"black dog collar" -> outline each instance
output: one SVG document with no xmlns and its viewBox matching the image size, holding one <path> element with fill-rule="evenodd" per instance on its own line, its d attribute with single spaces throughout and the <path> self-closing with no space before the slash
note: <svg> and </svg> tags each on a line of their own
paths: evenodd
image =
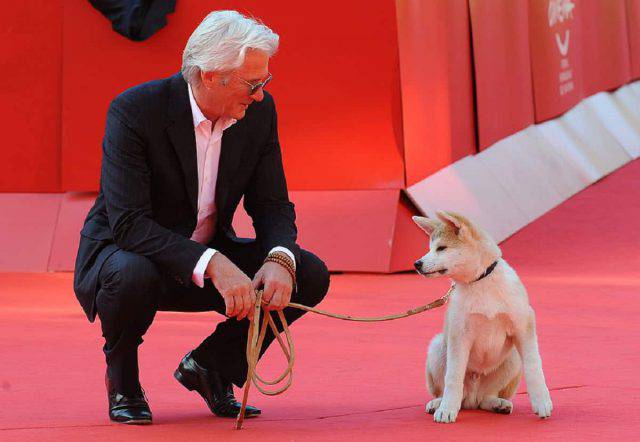
<svg viewBox="0 0 640 442">
<path fill-rule="evenodd" d="M 491 264 L 485 271 L 482 275 L 472 282 L 476 282 L 479 281 L 484 278 L 490 275 L 498 264 L 498 260 L 497 260 Z"/>
</svg>

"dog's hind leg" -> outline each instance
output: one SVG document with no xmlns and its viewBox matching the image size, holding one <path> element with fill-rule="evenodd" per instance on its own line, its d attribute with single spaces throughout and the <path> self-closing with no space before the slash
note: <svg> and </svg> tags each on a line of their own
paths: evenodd
<svg viewBox="0 0 640 442">
<path fill-rule="evenodd" d="M 485 410 L 503 414 L 510 414 L 513 407 L 512 403 L 508 399 L 514 395 L 520 383 L 522 372 L 522 365 L 518 354 L 514 347 L 510 354 L 500 367 L 493 372 L 483 377 L 482 383 L 480 390 L 481 398 L 479 404 L 479 408 Z"/>
<path fill-rule="evenodd" d="M 440 404 L 442 395 L 444 388 L 444 378 L 446 367 L 446 345 L 443 334 L 441 333 L 433 338 L 429 346 L 426 367 L 426 372 L 427 388 L 434 399 L 429 402 L 426 406 L 426 412 L 432 414 L 436 411 Z"/>
</svg>

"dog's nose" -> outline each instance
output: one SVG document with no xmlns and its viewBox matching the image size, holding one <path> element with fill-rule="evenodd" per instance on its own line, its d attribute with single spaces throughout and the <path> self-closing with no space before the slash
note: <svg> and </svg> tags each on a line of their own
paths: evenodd
<svg viewBox="0 0 640 442">
<path fill-rule="evenodd" d="M 418 270 L 420 270 L 422 266 L 422 261 L 420 260 L 418 260 L 414 262 L 414 267 Z"/>
</svg>

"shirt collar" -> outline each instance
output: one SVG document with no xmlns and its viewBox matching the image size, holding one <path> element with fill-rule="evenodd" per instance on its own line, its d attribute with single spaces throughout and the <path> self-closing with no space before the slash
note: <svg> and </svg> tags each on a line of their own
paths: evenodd
<svg viewBox="0 0 640 442">
<path fill-rule="evenodd" d="M 194 97 L 191 85 L 188 83 L 188 91 L 191 110 L 192 112 L 194 128 L 196 128 L 204 121 L 210 121 L 204 115 L 198 105 Z M 224 118 L 221 122 L 222 131 L 226 129 L 237 122 L 237 120 L 232 118 Z"/>
</svg>

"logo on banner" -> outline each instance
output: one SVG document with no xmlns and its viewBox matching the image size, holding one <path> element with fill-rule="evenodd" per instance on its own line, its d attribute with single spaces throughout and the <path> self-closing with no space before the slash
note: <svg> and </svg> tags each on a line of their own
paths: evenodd
<svg viewBox="0 0 640 442">
<path fill-rule="evenodd" d="M 561 57 L 560 64 L 560 71 L 558 76 L 559 84 L 559 93 L 561 97 L 574 89 L 573 74 L 568 57 L 570 42 L 571 29 L 565 29 L 564 32 L 560 29 L 555 32 L 555 42 Z M 548 17 L 549 27 L 551 28 L 573 19 L 573 12 L 575 5 L 572 0 L 550 0 L 548 8 Z"/>
<path fill-rule="evenodd" d="M 549 26 L 552 27 L 558 23 L 562 23 L 565 21 L 573 18 L 573 9 L 576 7 L 572 0 L 550 0 L 549 5 L 548 12 Z"/>
</svg>

